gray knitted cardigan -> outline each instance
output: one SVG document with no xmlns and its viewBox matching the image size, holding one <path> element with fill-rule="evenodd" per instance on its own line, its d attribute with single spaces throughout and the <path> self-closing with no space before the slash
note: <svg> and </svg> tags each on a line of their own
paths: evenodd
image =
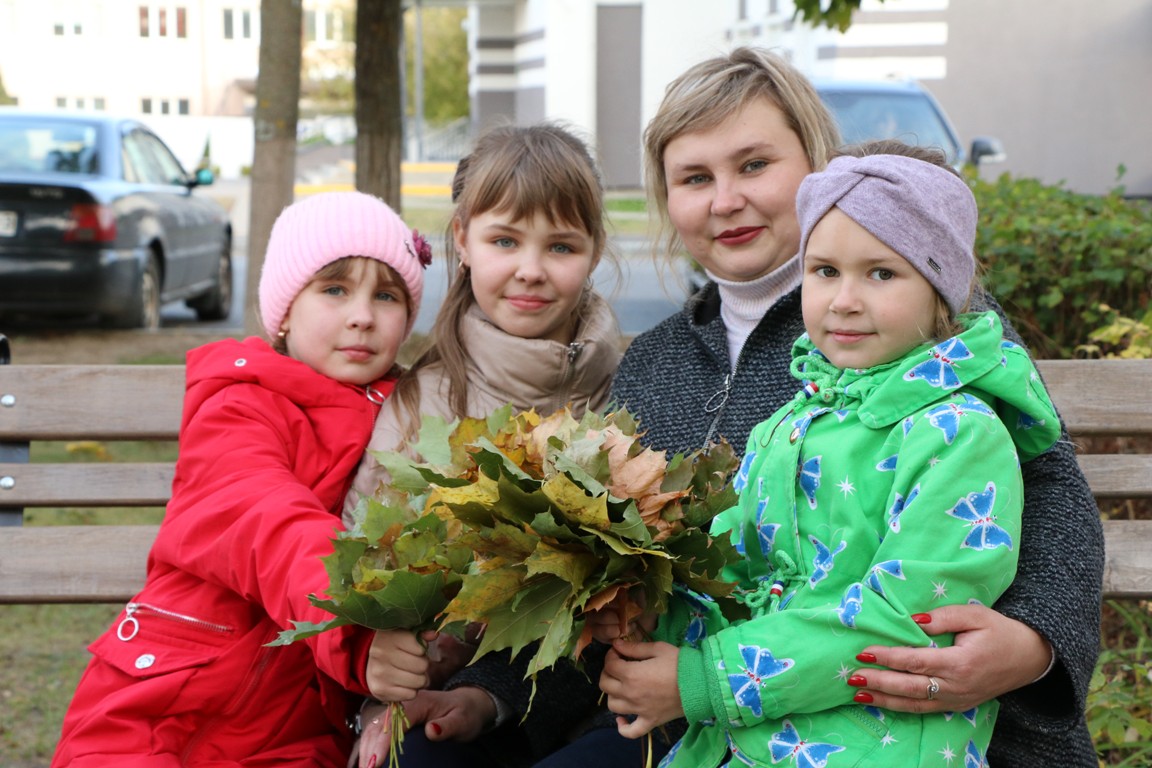
<svg viewBox="0 0 1152 768">
<path fill-rule="evenodd" d="M 1002 708 L 987 759 L 994 768 L 1096 767 L 1098 763 L 1083 714 L 1087 689 L 1098 655 L 1103 543 L 1098 511 L 1066 435 L 1050 451 L 1022 466 L 1026 495 L 1018 576 L 996 606 L 1001 613 L 1030 625 L 1051 642 L 1056 654 L 1056 666 L 1043 680 L 1000 697 Z M 710 283 L 687 302 L 684 310 L 636 338 L 627 350 L 612 385 L 612 401 L 638 415 L 646 444 L 671 452 L 691 450 L 721 436 L 741 450 L 751 430 L 794 395 L 799 384 L 789 374 L 792 343 L 803 331 L 799 288 L 772 306 L 748 339 L 734 371 L 731 366 L 717 287 Z M 586 676 L 564 663 L 538 679 L 538 689 L 528 717 L 496 751 L 507 759 L 512 742 L 529 749 L 517 759 L 501 761 L 511 765 L 528 763 L 556 748 L 582 715 L 596 707 L 599 665 L 594 657 L 586 662 Z M 486 657 L 460 674 L 451 685 L 478 685 L 502 697 L 518 715 L 526 710 L 530 688 L 522 682 L 523 666 L 498 657 Z M 1002 310 L 991 298 L 983 295 L 973 308 Z M 1005 335 L 1019 341 L 1005 318 Z M 598 725 L 612 725 L 603 714 L 593 720 Z"/>
</svg>

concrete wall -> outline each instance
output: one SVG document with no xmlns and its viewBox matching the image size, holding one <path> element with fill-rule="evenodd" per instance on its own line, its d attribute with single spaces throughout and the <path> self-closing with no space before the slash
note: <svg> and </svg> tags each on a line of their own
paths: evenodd
<svg viewBox="0 0 1152 768">
<path fill-rule="evenodd" d="M 1064 180 L 1072 190 L 1102 194 L 1117 185 L 1117 167 L 1122 164 L 1128 168 L 1121 182 L 1130 194 L 1152 196 L 1152 0 L 1095 0 L 1091 3 L 1043 0 L 953 0 L 949 8 L 948 77 L 931 88 L 949 111 L 962 137 L 988 133 L 1002 139 L 1008 154 L 1007 163 L 988 167 L 985 176 L 1005 171 L 1053 183 Z"/>
</svg>

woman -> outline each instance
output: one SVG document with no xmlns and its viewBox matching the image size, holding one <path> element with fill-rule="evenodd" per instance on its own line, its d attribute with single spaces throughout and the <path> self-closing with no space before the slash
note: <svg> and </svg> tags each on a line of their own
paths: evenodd
<svg viewBox="0 0 1152 768">
<path fill-rule="evenodd" d="M 792 343 L 803 330 L 800 305 L 799 232 L 794 199 L 802 178 L 823 167 L 840 140 L 832 118 L 805 77 L 783 60 L 764 50 L 742 48 L 695 65 L 671 84 L 645 135 L 648 191 L 659 214 L 666 254 L 671 256 L 682 246 L 704 269 L 711 281 L 676 315 L 632 341 L 613 382 L 613 401 L 638 415 L 650 446 L 669 451 L 695 449 L 720 436 L 741 447 L 754 427 L 795 394 L 798 384 L 788 373 Z M 857 659 L 844 659 L 845 670 L 864 676 L 875 706 L 909 712 L 962 711 L 996 696 L 1001 698 L 1001 714 L 988 756 L 992 765 L 1097 766 L 1082 711 L 1096 657 L 1103 544 L 1097 509 L 1067 439 L 1023 466 L 1026 496 L 1018 577 L 994 609 L 955 605 L 926 613 L 928 633 L 958 633 L 950 649 L 860 648 L 859 661 L 889 667 L 859 671 Z M 611 713 L 600 712 L 590 729 L 536 765 L 632 765 L 641 745 L 614 733 Z M 556 723 L 574 724 L 582 699 L 566 670 L 557 670 L 563 685 L 541 678 L 525 726 L 536 747 L 543 734 L 557 735 Z M 408 715 L 433 727 L 439 740 L 475 734 L 493 711 L 472 715 L 457 702 L 474 689 L 418 695 Z M 493 690 L 507 685 L 515 671 L 482 661 L 450 683 Z M 999 308 L 983 294 L 974 308 Z"/>
</svg>

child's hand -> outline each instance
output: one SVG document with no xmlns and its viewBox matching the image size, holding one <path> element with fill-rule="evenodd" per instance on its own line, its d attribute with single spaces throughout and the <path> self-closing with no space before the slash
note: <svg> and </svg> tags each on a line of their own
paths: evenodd
<svg viewBox="0 0 1152 768">
<path fill-rule="evenodd" d="M 642 592 L 635 600 L 627 591 L 622 590 L 609 602 L 599 609 L 586 613 L 584 619 L 593 639 L 602 643 L 609 644 L 618 638 L 635 639 L 644 639 L 650 636 L 657 624 L 658 614 L 644 612 L 644 601 Z"/>
<path fill-rule="evenodd" d="M 634 715 L 636 719 L 617 717 L 618 732 L 628 738 L 639 738 L 656 727 L 684 715 L 677 682 L 677 675 L 679 648 L 664 642 L 631 642 L 616 640 L 606 657 L 600 681 L 601 690 L 608 696 L 608 709 L 620 715 Z"/>
<path fill-rule="evenodd" d="M 430 661 L 426 653 L 426 643 L 434 641 L 438 633 L 425 631 L 419 639 L 411 631 L 403 630 L 376 631 L 370 650 L 366 675 L 368 687 L 374 697 L 384 702 L 405 701 L 413 698 L 417 691 L 428 686 Z"/>
</svg>

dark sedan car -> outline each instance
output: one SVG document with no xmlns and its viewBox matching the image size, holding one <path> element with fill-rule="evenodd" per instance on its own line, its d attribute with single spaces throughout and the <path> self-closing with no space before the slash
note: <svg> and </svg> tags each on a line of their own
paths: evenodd
<svg viewBox="0 0 1152 768">
<path fill-rule="evenodd" d="M 0 316 L 94 316 L 115 327 L 158 328 L 161 304 L 182 299 L 204 320 L 227 319 L 232 303 L 231 226 L 227 213 L 216 201 L 195 194 L 194 188 L 214 181 L 207 169 L 190 176 L 167 146 L 145 126 L 134 120 L 100 114 L 38 113 L 0 107 Z"/>
</svg>

